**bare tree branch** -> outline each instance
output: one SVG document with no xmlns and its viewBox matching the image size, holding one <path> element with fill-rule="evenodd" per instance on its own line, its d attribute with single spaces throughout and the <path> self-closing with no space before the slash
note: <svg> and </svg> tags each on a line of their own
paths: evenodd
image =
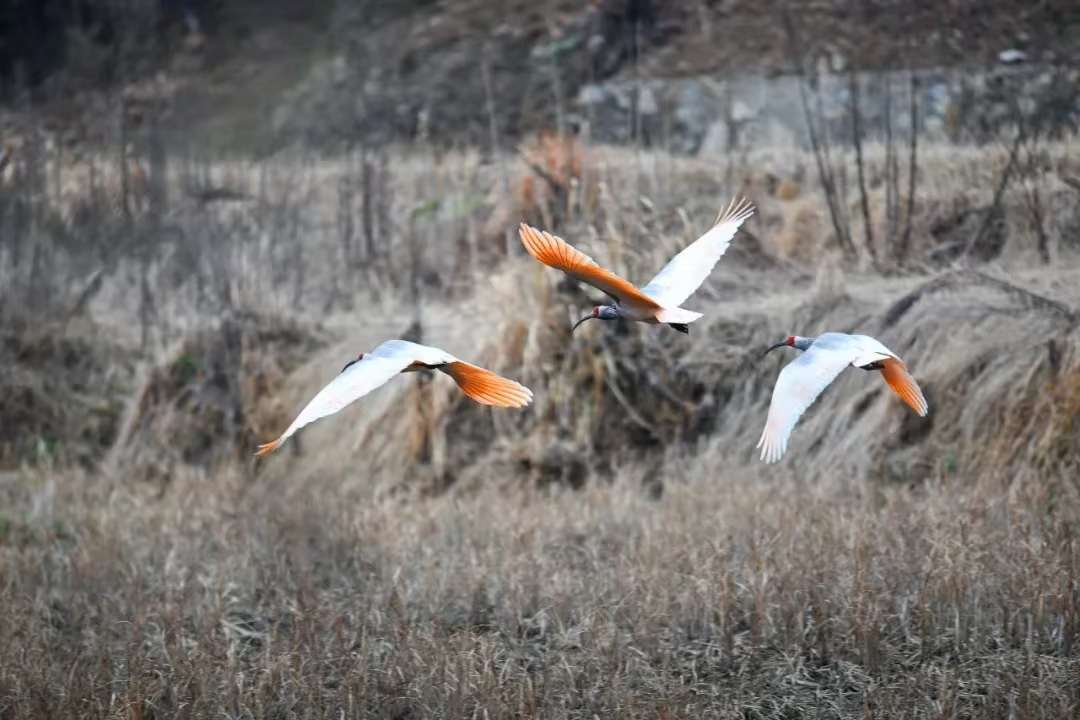
<svg viewBox="0 0 1080 720">
<path fill-rule="evenodd" d="M 1007 163 L 995 191 L 991 205 L 978 231 L 969 241 L 961 256 L 966 257 L 972 249 L 982 243 L 991 226 L 998 216 L 1004 194 L 1011 181 L 1016 164 L 1019 150 L 1023 142 L 1023 133 L 1020 129 L 1010 149 Z"/>
<path fill-rule="evenodd" d="M 910 243 L 917 177 L 918 123 L 918 115 L 919 111 L 918 98 L 920 83 L 917 75 L 912 71 L 911 76 L 909 101 L 910 105 L 909 128 L 910 132 L 908 190 L 903 232 L 897 245 L 897 260 L 901 263 L 905 262 L 910 248 Z"/>
<path fill-rule="evenodd" d="M 795 65 L 799 79 L 798 85 L 801 104 L 807 124 L 809 136 L 821 184 L 825 193 L 832 223 L 842 250 L 847 258 L 853 259 L 857 256 L 843 219 L 831 165 L 826 158 L 826 151 L 817 133 L 806 92 L 806 74 L 803 62 L 803 54 L 786 2 L 782 7 L 782 17 L 792 61 Z"/>
<path fill-rule="evenodd" d="M 849 69 L 850 105 L 853 137 L 856 159 L 861 209 L 864 222 L 864 233 L 866 248 L 876 266 L 877 263 L 877 251 L 874 241 L 865 174 L 862 140 L 862 133 L 861 110 L 859 104 L 859 82 L 853 69 Z"/>
</svg>

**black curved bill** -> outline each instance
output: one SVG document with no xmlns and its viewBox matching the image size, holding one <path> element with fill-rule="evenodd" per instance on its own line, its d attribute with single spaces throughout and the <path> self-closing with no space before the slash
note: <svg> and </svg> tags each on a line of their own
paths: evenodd
<svg viewBox="0 0 1080 720">
<path fill-rule="evenodd" d="M 596 316 L 589 314 L 578 321 L 574 324 L 572 328 L 572 333 L 580 325 L 586 321 L 592 319 L 596 318 Z"/>
</svg>

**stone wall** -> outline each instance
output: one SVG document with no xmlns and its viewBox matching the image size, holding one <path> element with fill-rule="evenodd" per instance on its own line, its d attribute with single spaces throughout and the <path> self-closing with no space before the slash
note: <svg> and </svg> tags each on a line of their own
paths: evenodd
<svg viewBox="0 0 1080 720">
<path fill-rule="evenodd" d="M 624 143 L 635 141 L 688 153 L 715 154 L 760 147 L 809 149 L 810 137 L 802 94 L 818 130 L 833 145 L 851 145 L 852 138 L 853 85 L 856 90 L 864 139 L 883 139 L 889 117 L 894 135 L 907 137 L 910 126 L 912 91 L 917 101 L 917 123 L 920 135 L 932 141 L 987 142 L 1014 131 L 1017 117 L 1049 134 L 1077 131 L 1080 120 L 1080 71 L 1056 68 L 1004 67 L 980 74 L 958 70 L 850 74 L 820 73 L 804 82 L 794 75 L 729 79 L 698 77 L 673 80 L 616 81 L 584 86 L 577 97 L 578 110 L 588 121 L 594 141 Z"/>
</svg>

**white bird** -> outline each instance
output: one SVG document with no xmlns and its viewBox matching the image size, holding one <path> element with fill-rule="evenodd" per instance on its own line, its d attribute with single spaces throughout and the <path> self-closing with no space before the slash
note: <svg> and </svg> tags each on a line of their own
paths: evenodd
<svg viewBox="0 0 1080 720">
<path fill-rule="evenodd" d="M 688 324 L 700 318 L 703 314 L 681 308 L 681 304 L 697 290 L 724 253 L 741 224 L 754 213 L 755 208 L 744 199 L 734 200 L 721 212 L 710 230 L 679 253 L 642 289 L 600 266 L 591 258 L 572 247 L 562 239 L 522 223 L 519 229 L 521 239 L 528 252 L 537 260 L 603 292 L 615 300 L 614 304 L 595 307 L 574 325 L 573 330 L 588 319 L 613 320 L 620 317 L 651 324 L 665 323 L 688 335 Z"/>
<path fill-rule="evenodd" d="M 928 405 L 920 388 L 898 356 L 874 338 L 868 336 L 829 332 L 814 338 L 791 336 L 769 348 L 765 354 L 781 347 L 790 346 L 805 352 L 781 370 L 775 385 L 766 424 L 757 446 L 761 451 L 761 459 L 769 463 L 779 461 L 786 451 L 792 431 L 801 416 L 827 386 L 849 365 L 868 371 L 879 370 L 891 389 L 922 417 L 928 413 Z"/>
<path fill-rule="evenodd" d="M 467 395 L 481 404 L 518 408 L 526 406 L 531 402 L 533 394 L 528 388 L 485 369 L 466 363 L 439 349 L 401 340 L 390 340 L 348 363 L 339 375 L 322 389 L 307 405 L 287 429 L 275 441 L 259 446 L 255 456 L 265 455 L 276 449 L 288 438 L 300 429 L 314 421 L 335 413 L 384 384 L 399 373 L 423 370 L 439 370 L 450 376 Z"/>
</svg>

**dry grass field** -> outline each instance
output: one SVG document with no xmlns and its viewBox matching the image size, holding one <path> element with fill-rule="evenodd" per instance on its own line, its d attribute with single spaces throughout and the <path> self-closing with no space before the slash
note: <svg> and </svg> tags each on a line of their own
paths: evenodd
<svg viewBox="0 0 1080 720">
<path fill-rule="evenodd" d="M 466 498 L 372 500 L 328 475 L 321 481 L 252 483 L 233 474 L 178 482 L 158 497 L 111 477 L 50 476 L 5 493 L 5 508 L 20 514 L 3 529 L 4 664 L 0 680 L 6 717 L 609 717 L 1069 717 L 1076 711 L 1077 515 L 1048 490 L 934 479 L 916 487 L 826 483 L 754 476 L 688 457 L 663 468 L 667 486 L 662 499 L 650 499 L 629 477 L 570 493 L 482 490 Z"/>
<path fill-rule="evenodd" d="M 416 148 L 330 158 L 291 155 L 245 164 L 177 156 L 151 163 L 147 185 L 119 181 L 114 158 L 45 158 L 16 167 L 0 206 L 3 335 L 0 404 L 0 718 L 161 717 L 584 718 L 1075 717 L 1080 703 L 1078 524 L 1080 520 L 1078 193 L 1064 181 L 1080 169 L 1080 145 L 1068 140 L 1040 145 L 1036 159 L 1010 183 L 1008 148 L 923 147 L 911 217 L 886 203 L 882 148 L 866 148 L 870 215 L 880 247 L 868 252 L 854 195 L 845 199 L 856 257 L 843 257 L 808 157 L 762 153 L 716 160 L 583 146 L 575 160 L 546 165 L 554 183 L 540 180 L 519 159 Z M 744 193 L 760 208 L 690 306 L 706 313 L 686 337 L 664 328 L 596 324 L 569 335 L 570 318 L 598 300 L 526 258 L 513 231 L 520 219 L 543 224 L 637 282 L 704 230 L 723 201 Z M 528 411 L 494 411 L 465 401 L 445 379 L 401 378 L 338 415 L 311 426 L 265 462 L 250 459 L 255 444 L 275 436 L 309 397 L 358 352 L 405 332 L 521 380 L 537 393 Z M 797 428 L 786 460 L 773 468 L 759 463 L 753 450 L 782 359 L 760 351 L 786 334 L 867 331 L 903 356 L 929 397 L 930 417 L 919 420 L 874 376 L 849 371 L 821 397 Z M 902 262 L 893 259 L 893 224 L 910 225 L 910 251 Z"/>
</svg>

